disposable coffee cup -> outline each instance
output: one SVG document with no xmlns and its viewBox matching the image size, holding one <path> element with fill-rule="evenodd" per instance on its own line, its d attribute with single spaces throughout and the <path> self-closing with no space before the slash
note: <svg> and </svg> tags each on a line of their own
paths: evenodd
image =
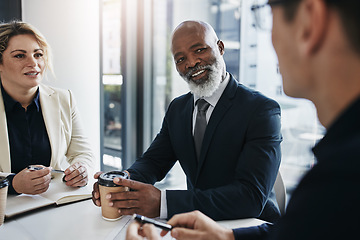
<svg viewBox="0 0 360 240">
<path fill-rule="evenodd" d="M 0 177 L 0 226 L 3 224 L 5 215 L 6 203 L 7 199 L 8 185 L 9 184 L 8 179 L 4 177 Z"/>
<path fill-rule="evenodd" d="M 103 173 L 99 176 L 98 181 L 99 188 L 100 194 L 101 207 L 102 215 L 103 219 L 110 221 L 114 221 L 118 220 L 122 218 L 122 214 L 118 212 L 118 208 L 109 205 L 110 200 L 105 198 L 108 193 L 116 193 L 125 191 L 129 191 L 129 188 L 115 184 L 112 180 L 117 177 L 127 179 L 129 179 L 129 175 L 125 172 L 119 171 L 111 171 L 109 172 Z"/>
</svg>

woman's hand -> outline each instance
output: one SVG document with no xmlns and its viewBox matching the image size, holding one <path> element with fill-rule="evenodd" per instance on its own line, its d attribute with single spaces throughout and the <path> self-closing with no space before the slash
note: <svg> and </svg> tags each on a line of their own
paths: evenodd
<svg viewBox="0 0 360 240">
<path fill-rule="evenodd" d="M 81 187 L 87 185 L 88 181 L 88 176 L 87 169 L 83 164 L 78 162 L 73 164 L 64 171 L 65 175 L 64 179 L 65 181 L 67 186 L 76 187 Z"/>
<path fill-rule="evenodd" d="M 42 169 L 38 170 L 30 170 L 26 168 L 14 176 L 12 184 L 14 189 L 17 193 L 31 194 L 33 195 L 37 194 L 40 194 L 46 191 L 49 187 L 49 186 L 51 179 L 51 167 L 45 167 L 41 165 L 33 165 L 37 167 L 42 167 Z"/>
</svg>

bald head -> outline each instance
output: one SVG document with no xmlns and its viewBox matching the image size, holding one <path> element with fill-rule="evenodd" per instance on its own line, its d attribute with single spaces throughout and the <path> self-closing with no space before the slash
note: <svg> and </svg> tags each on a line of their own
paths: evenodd
<svg viewBox="0 0 360 240">
<path fill-rule="evenodd" d="M 172 46 L 171 50 L 173 51 L 173 47 L 174 43 L 179 37 L 180 36 L 186 36 L 194 34 L 198 36 L 203 36 L 207 41 L 215 43 L 218 41 L 218 37 L 213 28 L 211 25 L 205 22 L 199 21 L 185 21 L 181 23 L 174 29 L 172 36 Z"/>
</svg>

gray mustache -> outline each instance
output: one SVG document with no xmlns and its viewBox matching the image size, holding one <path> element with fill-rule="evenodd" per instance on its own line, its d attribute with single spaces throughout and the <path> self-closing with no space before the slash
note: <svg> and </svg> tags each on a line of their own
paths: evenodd
<svg viewBox="0 0 360 240">
<path fill-rule="evenodd" d="M 206 70 L 211 70 L 211 66 L 209 65 L 205 65 L 207 66 L 199 66 L 194 68 L 190 70 L 185 74 L 183 76 L 188 79 L 196 72 L 198 71 L 208 69 Z"/>
</svg>

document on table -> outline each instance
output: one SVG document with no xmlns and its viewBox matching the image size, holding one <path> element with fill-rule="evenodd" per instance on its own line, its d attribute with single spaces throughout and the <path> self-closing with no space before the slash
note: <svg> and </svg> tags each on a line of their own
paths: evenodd
<svg viewBox="0 0 360 240">
<path fill-rule="evenodd" d="M 51 205 L 59 205 L 67 203 L 91 198 L 92 189 L 92 185 L 88 185 L 84 187 L 76 188 L 71 187 L 67 186 L 62 180 L 62 174 L 59 176 L 55 177 L 51 182 L 48 190 L 44 193 L 37 195 L 30 195 L 26 194 L 16 195 L 8 195 L 5 213 L 5 215 L 7 218 L 29 211 L 43 207 Z"/>
</svg>

